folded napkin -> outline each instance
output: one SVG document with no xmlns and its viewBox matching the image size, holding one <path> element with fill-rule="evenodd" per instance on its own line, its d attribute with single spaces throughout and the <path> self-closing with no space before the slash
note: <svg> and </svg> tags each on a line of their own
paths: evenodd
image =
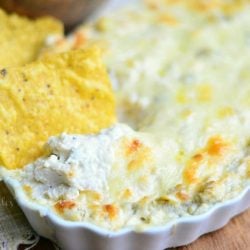
<svg viewBox="0 0 250 250">
<path fill-rule="evenodd" d="M 0 250 L 15 250 L 21 244 L 26 244 L 30 246 L 34 246 L 39 240 L 39 236 L 33 231 L 24 215 L 14 200 L 12 196 L 6 187 L 3 182 L 0 182 Z"/>
</svg>

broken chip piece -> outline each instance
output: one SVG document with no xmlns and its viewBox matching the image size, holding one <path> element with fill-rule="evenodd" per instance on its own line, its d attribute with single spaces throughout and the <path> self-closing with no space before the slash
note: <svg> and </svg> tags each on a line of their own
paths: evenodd
<svg viewBox="0 0 250 250">
<path fill-rule="evenodd" d="M 45 44 L 46 39 L 49 37 L 59 37 L 63 35 L 63 26 L 60 22 L 55 19 L 50 17 L 46 17 L 40 18 L 36 20 L 31 20 L 27 18 L 19 16 L 15 14 L 7 15 L 4 11 L 0 9 L 0 45 L 1 49 L 0 54 L 0 68 L 12 66 L 19 66 L 32 61 L 36 59 L 40 51 Z"/>
<path fill-rule="evenodd" d="M 76 134 L 87 133 L 94 133 L 113 124 L 115 120 L 115 106 L 113 93 L 106 69 L 102 63 L 100 53 L 97 48 L 90 48 L 86 50 L 77 50 L 66 53 L 54 55 L 49 55 L 40 60 L 21 67 L 14 67 L 2 69 L 0 75 L 0 164 L 10 169 L 20 168 L 33 161 L 38 157 L 42 156 L 45 152 L 44 145 L 50 136 L 59 134 L 64 132 Z"/>
</svg>

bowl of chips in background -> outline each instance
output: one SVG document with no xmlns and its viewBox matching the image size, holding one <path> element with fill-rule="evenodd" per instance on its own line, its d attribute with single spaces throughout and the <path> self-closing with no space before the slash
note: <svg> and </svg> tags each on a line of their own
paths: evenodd
<svg viewBox="0 0 250 250">
<path fill-rule="evenodd" d="M 0 7 L 4 9 L 9 12 L 15 12 L 21 15 L 24 15 L 33 18 L 42 16 L 49 15 L 53 16 L 63 21 L 66 27 L 66 30 L 69 30 L 73 28 L 83 20 L 91 14 L 102 4 L 107 1 L 103 0 L 0 0 Z"/>
</svg>

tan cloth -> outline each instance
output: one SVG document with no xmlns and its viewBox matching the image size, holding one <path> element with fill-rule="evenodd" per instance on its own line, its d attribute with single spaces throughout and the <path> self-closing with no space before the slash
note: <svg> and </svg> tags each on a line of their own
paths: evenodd
<svg viewBox="0 0 250 250">
<path fill-rule="evenodd" d="M 35 245 L 38 242 L 39 238 L 36 234 L 32 229 L 29 224 L 22 212 L 3 183 L 4 182 L 0 182 L 0 250 L 13 250 L 17 249 L 17 246 L 21 244 Z"/>
</svg>

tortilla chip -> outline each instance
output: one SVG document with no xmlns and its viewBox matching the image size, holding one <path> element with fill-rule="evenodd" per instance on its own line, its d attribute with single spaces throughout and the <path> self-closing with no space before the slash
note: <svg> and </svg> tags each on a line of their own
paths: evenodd
<svg viewBox="0 0 250 250">
<path fill-rule="evenodd" d="M 115 120 L 115 106 L 113 93 L 106 69 L 102 63 L 99 50 L 95 48 L 90 48 L 84 51 L 82 50 L 75 50 L 67 53 L 50 55 L 38 61 L 22 67 L 14 67 L 0 70 L 0 164 L 10 169 L 20 168 L 41 156 L 45 153 L 44 145 L 50 136 L 61 134 L 62 132 L 75 134 L 88 133 L 95 133 L 113 124 Z"/>
<path fill-rule="evenodd" d="M 16 14 L 8 15 L 2 10 L 0 8 L 0 68 L 11 66 L 19 66 L 32 61 L 37 58 L 40 51 L 45 44 L 46 39 L 50 36 L 63 36 L 63 25 L 58 21 L 52 18 L 48 17 L 40 18 L 36 20 L 31 20 L 27 18 L 18 16 Z"/>
</svg>

